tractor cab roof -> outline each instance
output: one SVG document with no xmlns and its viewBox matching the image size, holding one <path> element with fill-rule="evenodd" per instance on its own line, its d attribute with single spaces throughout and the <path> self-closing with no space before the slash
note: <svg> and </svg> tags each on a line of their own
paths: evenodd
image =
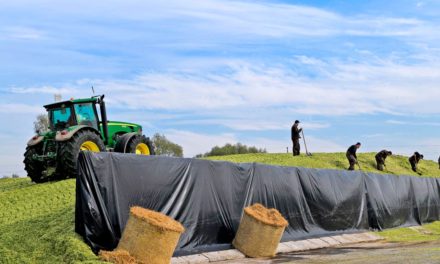
<svg viewBox="0 0 440 264">
<path fill-rule="evenodd" d="M 74 104 L 83 103 L 95 103 L 97 102 L 99 98 L 97 97 L 93 97 L 89 98 L 79 99 L 74 99 L 72 98 L 71 100 L 58 102 L 50 104 L 44 105 L 44 106 L 47 110 L 50 109 L 60 108 L 62 105 L 69 106 Z"/>
</svg>

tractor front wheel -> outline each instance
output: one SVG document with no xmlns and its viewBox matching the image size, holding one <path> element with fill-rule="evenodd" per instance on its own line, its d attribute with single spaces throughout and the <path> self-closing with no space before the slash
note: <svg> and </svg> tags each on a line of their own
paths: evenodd
<svg viewBox="0 0 440 264">
<path fill-rule="evenodd" d="M 102 152 L 106 150 L 103 140 L 101 139 L 99 135 L 89 130 L 80 130 L 67 141 L 61 144 L 58 157 L 58 164 L 57 168 L 59 177 L 62 178 L 75 178 L 77 171 L 77 164 L 79 152 L 83 151 Z"/>
<path fill-rule="evenodd" d="M 154 149 L 152 143 L 149 138 L 148 138 L 143 135 L 135 135 L 130 141 L 127 146 L 126 153 L 134 153 L 140 155 L 154 155 Z"/>
<path fill-rule="evenodd" d="M 33 158 L 34 154 L 41 154 L 42 144 L 39 144 L 35 146 L 28 146 L 24 154 L 24 163 L 26 172 L 33 182 L 38 183 L 44 182 L 46 178 L 43 178 L 43 171 L 45 170 L 43 162 L 40 161 Z"/>
</svg>

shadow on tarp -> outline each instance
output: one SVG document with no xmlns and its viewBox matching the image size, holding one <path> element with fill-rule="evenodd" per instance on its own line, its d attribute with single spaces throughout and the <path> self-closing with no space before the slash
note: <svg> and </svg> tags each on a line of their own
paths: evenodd
<svg viewBox="0 0 440 264">
<path fill-rule="evenodd" d="M 252 163 L 237 164 L 228 162 L 183 158 L 174 158 L 159 156 L 146 156 L 106 152 L 102 153 L 82 152 L 79 157 L 79 170 L 76 187 L 75 229 L 92 248 L 96 252 L 101 249 L 111 250 L 116 247 L 128 218 L 129 207 L 136 205 L 161 212 L 181 222 L 187 228 L 182 235 L 175 253 L 176 256 L 231 248 L 231 243 L 238 228 L 242 213 L 245 207 L 257 202 L 269 207 L 278 209 L 289 223 L 281 241 L 286 241 L 333 234 L 416 225 L 440 219 L 440 210 L 439 179 L 386 175 L 352 171 L 274 166 Z"/>
</svg>

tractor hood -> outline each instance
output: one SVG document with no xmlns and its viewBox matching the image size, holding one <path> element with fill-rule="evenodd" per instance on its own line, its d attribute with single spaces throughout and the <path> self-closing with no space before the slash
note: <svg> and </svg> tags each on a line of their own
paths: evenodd
<svg viewBox="0 0 440 264">
<path fill-rule="evenodd" d="M 27 142 L 27 146 L 33 146 L 38 144 L 44 140 L 45 139 L 54 139 L 55 137 L 55 132 L 51 131 L 46 131 L 48 132 L 44 132 L 37 134 L 34 136 Z"/>
</svg>

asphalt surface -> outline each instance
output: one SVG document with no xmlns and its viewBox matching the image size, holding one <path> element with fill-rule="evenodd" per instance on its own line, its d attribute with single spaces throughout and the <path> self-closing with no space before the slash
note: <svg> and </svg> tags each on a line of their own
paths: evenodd
<svg viewBox="0 0 440 264">
<path fill-rule="evenodd" d="M 266 264 L 279 263 L 310 263 L 314 264 L 333 263 L 354 264 L 375 263 L 397 264 L 412 263 L 410 264 L 440 263 L 440 240 L 432 242 L 404 244 L 380 242 L 366 243 L 362 243 L 335 247 L 322 249 L 278 255 L 274 258 L 270 259 L 242 259 L 235 261 L 230 261 L 218 262 L 227 264 L 250 263 Z"/>
</svg>

